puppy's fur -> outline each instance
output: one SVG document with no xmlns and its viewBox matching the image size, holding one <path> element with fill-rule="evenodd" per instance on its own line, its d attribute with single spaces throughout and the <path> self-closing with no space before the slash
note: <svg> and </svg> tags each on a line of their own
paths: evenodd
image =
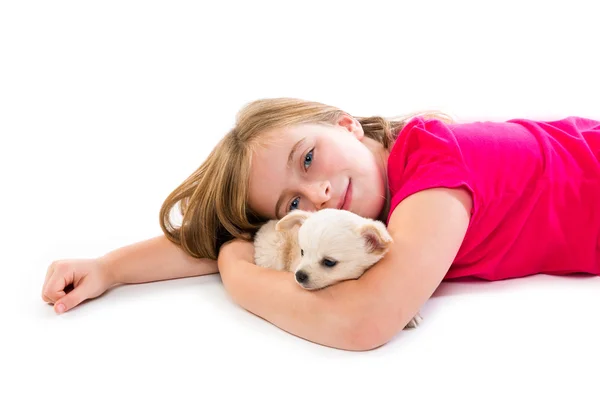
<svg viewBox="0 0 600 400">
<path fill-rule="evenodd" d="M 348 279 L 357 279 L 387 253 L 392 240 L 384 224 L 379 221 L 365 218 L 345 210 L 324 209 L 317 212 L 310 212 L 295 210 L 279 220 L 268 221 L 256 234 L 254 240 L 256 264 L 267 268 L 294 272 L 297 283 L 307 290 L 320 289 Z M 421 318 L 418 313 L 405 328 L 413 328 L 419 325 Z"/>
</svg>

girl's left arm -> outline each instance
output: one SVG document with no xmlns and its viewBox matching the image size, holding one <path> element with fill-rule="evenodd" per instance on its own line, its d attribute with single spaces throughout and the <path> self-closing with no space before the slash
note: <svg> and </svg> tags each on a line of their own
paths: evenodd
<svg viewBox="0 0 600 400">
<path fill-rule="evenodd" d="M 235 302 L 250 312 L 297 336 L 322 345 L 349 350 L 369 350 L 387 343 L 414 317 L 440 284 L 452 263 L 461 245 L 469 225 L 472 203 L 470 193 L 461 189 L 434 188 L 421 191 L 408 197 L 395 208 L 388 225 L 388 229 L 394 241 L 387 255 L 356 280 L 348 280 L 317 291 L 304 290 L 294 281 L 292 273 L 272 270 L 254 265 L 253 261 L 254 249 L 252 243 L 238 240 L 227 243 L 221 249 L 218 259 L 218 265 L 224 286 Z"/>
</svg>

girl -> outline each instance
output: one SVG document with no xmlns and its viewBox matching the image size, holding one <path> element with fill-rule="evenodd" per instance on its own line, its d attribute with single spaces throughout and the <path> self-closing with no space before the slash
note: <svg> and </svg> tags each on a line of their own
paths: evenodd
<svg viewBox="0 0 600 400">
<path fill-rule="evenodd" d="M 96 259 L 56 261 L 49 267 L 41 296 L 60 313 L 99 295 L 113 285 L 220 273 L 225 289 L 239 305 L 292 334 L 323 345 L 350 350 L 365 350 L 380 346 L 394 337 L 420 309 L 443 280 L 461 277 L 497 280 L 543 273 L 561 275 L 578 272 L 600 274 L 600 122 L 578 117 L 546 122 L 520 119 L 502 122 L 453 123 L 442 114 L 416 115 L 400 119 L 356 118 L 336 108 L 315 102 L 283 98 L 254 101 L 240 111 L 235 125 L 210 154 L 206 161 L 166 198 L 159 215 L 164 235 L 121 248 Z M 296 285 L 291 273 L 262 268 L 253 264 L 252 234 L 267 220 L 278 218 L 297 208 L 310 211 L 326 208 L 341 208 L 385 222 L 395 242 L 387 255 L 359 279 L 343 282 L 312 293 Z M 177 205 L 183 218 L 181 224 L 175 225 L 170 220 Z M 68 293 L 64 290 L 69 284 L 75 288 Z"/>
</svg>

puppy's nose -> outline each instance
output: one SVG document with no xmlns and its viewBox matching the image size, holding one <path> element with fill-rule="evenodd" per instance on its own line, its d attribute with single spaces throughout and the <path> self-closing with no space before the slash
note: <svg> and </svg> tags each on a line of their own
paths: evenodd
<svg viewBox="0 0 600 400">
<path fill-rule="evenodd" d="M 307 280 L 308 282 L 308 275 L 304 272 L 300 270 L 295 273 L 295 277 L 298 282 L 301 283 L 305 283 Z"/>
</svg>

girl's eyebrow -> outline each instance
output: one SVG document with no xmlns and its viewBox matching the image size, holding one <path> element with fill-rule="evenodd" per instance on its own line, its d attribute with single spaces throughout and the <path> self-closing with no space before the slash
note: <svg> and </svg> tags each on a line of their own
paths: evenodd
<svg viewBox="0 0 600 400">
<path fill-rule="evenodd" d="M 295 154 L 300 147 L 305 141 L 307 137 L 304 137 L 298 141 L 293 145 L 288 157 L 287 164 L 287 168 L 290 168 L 294 158 Z M 280 219 L 279 211 L 284 197 L 282 192 L 279 197 L 276 203 L 275 208 L 275 215 L 277 219 Z"/>
<path fill-rule="evenodd" d="M 288 157 L 288 161 L 287 164 L 288 168 L 290 167 L 294 157 L 295 153 L 301 145 L 305 142 L 306 138 L 304 137 L 294 144 Z"/>
</svg>

